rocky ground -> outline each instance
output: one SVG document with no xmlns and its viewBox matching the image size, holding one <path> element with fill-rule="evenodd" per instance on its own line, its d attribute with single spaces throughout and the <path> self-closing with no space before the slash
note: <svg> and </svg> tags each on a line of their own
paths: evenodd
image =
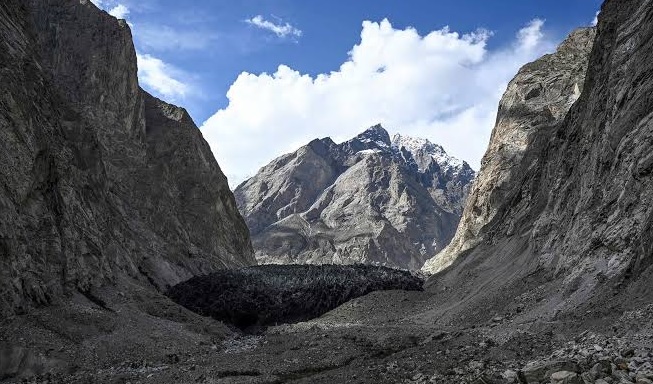
<svg viewBox="0 0 653 384">
<path fill-rule="evenodd" d="M 603 324 L 603 319 L 573 319 L 524 321 L 516 314 L 495 312 L 489 320 L 474 326 L 442 325 L 434 318 L 406 314 L 418 314 L 433 303 L 434 292 L 385 291 L 377 292 L 352 300 L 319 318 L 305 322 L 275 326 L 255 334 L 247 334 L 210 319 L 197 316 L 167 301 L 152 298 L 149 304 L 136 306 L 132 303 L 108 300 L 105 309 L 78 297 L 75 305 L 38 311 L 3 325 L 0 343 L 3 347 L 0 363 L 7 382 L 101 383 L 413 383 L 649 383 L 653 377 L 653 305 L 626 312 Z M 66 333 L 66 323 L 52 323 L 52 315 L 78 324 L 76 334 Z M 18 377 L 8 377 L 12 371 L 24 370 Z"/>
</svg>

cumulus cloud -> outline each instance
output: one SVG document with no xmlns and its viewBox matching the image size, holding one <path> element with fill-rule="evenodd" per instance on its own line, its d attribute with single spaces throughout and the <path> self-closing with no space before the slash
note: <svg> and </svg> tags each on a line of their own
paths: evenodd
<svg viewBox="0 0 653 384">
<path fill-rule="evenodd" d="M 117 18 L 118 19 L 125 19 L 128 14 L 129 14 L 129 10 L 125 5 L 121 4 L 118 4 L 112 8 L 108 11 L 109 14 Z"/>
<path fill-rule="evenodd" d="M 265 19 L 260 15 L 255 16 L 255 17 L 245 20 L 245 22 L 258 28 L 262 29 L 267 30 L 275 34 L 281 38 L 288 37 L 293 37 L 298 38 L 302 36 L 302 31 L 296 28 L 287 22 L 284 24 L 276 24 L 273 22 Z"/>
<path fill-rule="evenodd" d="M 126 19 L 126 18 L 130 12 L 129 8 L 125 5 L 121 3 L 117 3 L 116 1 L 112 0 L 89 0 L 99 8 L 104 10 L 111 15 L 119 19 Z"/>
<path fill-rule="evenodd" d="M 218 111 L 203 124 L 201 128 L 222 168 L 228 176 L 232 188 L 275 157 L 293 150 L 314 138 L 329 136 L 337 141 L 351 138 L 368 126 L 381 122 L 389 131 L 427 138 L 444 146 L 449 153 L 467 161 L 477 169 L 488 142 L 495 119 L 499 99 L 508 82 L 523 64 L 555 48 L 542 32 L 544 21 L 536 19 L 517 32 L 513 42 L 504 48 L 490 51 L 486 47 L 492 33 L 482 30 L 462 35 L 445 27 L 422 36 L 414 29 L 395 29 L 388 20 L 378 22 L 363 21 L 360 42 L 351 49 L 349 57 L 337 71 L 310 76 L 281 64 L 273 74 L 241 73 L 228 91 L 228 106 Z"/>
<path fill-rule="evenodd" d="M 517 35 L 518 39 L 518 43 L 521 48 L 525 50 L 531 50 L 537 47 L 537 45 L 541 42 L 544 35 L 542 31 L 542 28 L 544 24 L 544 20 L 538 19 L 534 19 L 525 27 L 520 30 Z"/>
<path fill-rule="evenodd" d="M 600 11 L 597 11 L 594 18 L 591 23 L 592 26 L 596 26 L 598 23 L 598 17 L 600 13 Z"/>
<path fill-rule="evenodd" d="M 160 59 L 148 54 L 137 53 L 138 65 L 138 75 L 141 85 L 159 95 L 174 101 L 184 98 L 190 92 L 190 87 L 185 81 L 178 79 L 183 76 L 182 72 L 174 67 L 166 63 Z"/>
</svg>

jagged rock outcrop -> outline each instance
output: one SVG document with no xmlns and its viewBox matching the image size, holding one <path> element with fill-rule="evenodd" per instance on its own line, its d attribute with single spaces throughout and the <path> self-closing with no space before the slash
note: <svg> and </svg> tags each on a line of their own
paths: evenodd
<svg viewBox="0 0 653 384">
<path fill-rule="evenodd" d="M 337 145 L 329 138 L 313 141 L 295 152 L 279 157 L 261 169 L 257 175 L 238 186 L 234 192 L 238 206 L 250 229 L 257 259 L 264 263 L 370 263 L 410 269 L 419 269 L 427 258 L 444 247 L 451 238 L 458 222 L 469 185 L 475 173 L 466 163 L 448 156 L 442 148 L 425 140 L 395 135 L 392 141 L 386 130 L 378 125 L 350 140 Z"/>
<path fill-rule="evenodd" d="M 162 289 L 195 275 L 230 266 L 242 266 L 255 263 L 246 226 L 238 212 L 227 182 L 202 135 L 184 109 L 162 102 L 138 87 L 136 57 L 128 25 L 110 16 L 86 0 L 7 0 L 0 4 L 0 82 L 4 91 L 0 94 L 0 305 L 0 315 L 4 316 L 23 311 L 33 305 L 53 302 L 67 293 L 77 291 L 87 293 L 94 287 L 129 280 Z"/>
<path fill-rule="evenodd" d="M 650 1 L 630 0 L 626 1 L 608 1 L 603 5 L 595 40 L 589 56 L 594 30 L 582 29 L 572 34 L 556 53 L 526 66 L 511 84 L 499 110 L 498 124 L 454 242 L 429 265 L 436 271 L 453 262 L 450 267 L 430 280 L 431 290 L 456 285 L 466 296 L 467 305 L 495 300 L 509 301 L 505 295 L 522 293 L 540 283 L 537 295 L 546 299 L 539 303 L 549 316 L 581 312 L 585 304 L 587 310 L 612 302 L 618 294 L 625 300 L 633 301 L 650 299 L 650 279 L 653 256 L 653 99 L 650 95 L 653 88 L 653 5 Z M 569 104 L 577 96 L 575 103 L 565 112 Z"/>
</svg>

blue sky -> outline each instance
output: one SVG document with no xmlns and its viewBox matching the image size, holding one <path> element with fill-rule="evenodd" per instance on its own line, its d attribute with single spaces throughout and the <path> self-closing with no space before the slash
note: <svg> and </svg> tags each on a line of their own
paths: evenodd
<svg viewBox="0 0 653 384">
<path fill-rule="evenodd" d="M 429 138 L 477 169 L 491 131 L 498 100 L 507 83 L 520 66 L 552 50 L 573 28 L 590 25 L 601 3 L 596 0 L 506 0 L 502 1 L 470 0 L 445 1 L 425 0 L 337 0 L 333 1 L 261 0 L 222 1 L 204 0 L 183 3 L 169 0 L 95 0 L 96 5 L 129 21 L 138 53 L 141 85 L 158 96 L 187 108 L 209 142 L 232 187 L 274 158 L 316 137 L 332 136 L 335 140 L 344 140 L 376 122 L 384 123 L 390 131 Z"/>
</svg>

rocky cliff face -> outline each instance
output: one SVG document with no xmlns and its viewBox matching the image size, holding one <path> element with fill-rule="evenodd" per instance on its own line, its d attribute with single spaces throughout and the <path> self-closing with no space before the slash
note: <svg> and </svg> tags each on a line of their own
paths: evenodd
<svg viewBox="0 0 653 384">
<path fill-rule="evenodd" d="M 0 81 L 3 85 L 0 101 L 0 313 L 6 315 L 22 311 L 35 304 L 49 303 L 72 291 L 87 292 L 97 286 L 129 280 L 162 289 L 192 276 L 225 267 L 254 264 L 247 227 L 239 214 L 225 178 L 197 128 L 185 110 L 159 100 L 139 88 L 135 53 L 129 27 L 84 0 L 7 0 L 0 5 Z"/>
<path fill-rule="evenodd" d="M 653 159 L 652 80 L 650 74 L 653 69 L 653 7 L 650 1 L 607 1 L 602 8 L 598 30 L 582 29 L 572 34 L 556 53 L 524 67 L 509 87 L 500 107 L 497 126 L 453 244 L 427 265 L 433 272 L 452 265 L 431 280 L 434 289 L 457 285 L 480 301 L 519 286 L 518 292 L 540 281 L 539 295 L 547 298 L 541 304 L 552 314 L 558 311 L 580 311 L 578 306 L 592 299 L 607 303 L 617 293 L 633 303 L 650 295 L 650 266 L 653 262 Z M 483 287 L 483 294 L 469 284 Z"/>
<path fill-rule="evenodd" d="M 593 28 L 575 30 L 560 46 L 557 51 L 523 67 L 510 83 L 500 102 L 496 125 L 492 133 L 490 142 L 456 234 L 450 245 L 434 258 L 428 261 L 424 269 L 430 272 L 437 272 L 451 264 L 458 255 L 484 241 L 488 234 L 490 223 L 506 224 L 504 214 L 521 200 L 523 184 L 530 182 L 523 170 L 543 165 L 542 159 L 536 162 L 528 156 L 538 142 L 535 138 L 550 135 L 553 126 L 561 122 L 582 91 L 595 32 Z M 512 223 L 508 233 L 520 232 Z M 537 184 L 531 187 L 537 189 Z"/>
<path fill-rule="evenodd" d="M 328 138 L 314 141 L 294 152 L 278 158 L 260 170 L 258 174 L 237 187 L 234 193 L 239 207 L 251 231 L 257 259 L 265 263 L 366 263 L 413 269 L 420 268 L 428 256 L 444 247 L 450 240 L 458 222 L 469 185 L 475 174 L 467 164 L 451 157 L 439 146 L 422 139 L 415 139 L 398 135 L 391 139 L 385 129 L 376 125 L 356 137 L 338 145 Z"/>
</svg>

